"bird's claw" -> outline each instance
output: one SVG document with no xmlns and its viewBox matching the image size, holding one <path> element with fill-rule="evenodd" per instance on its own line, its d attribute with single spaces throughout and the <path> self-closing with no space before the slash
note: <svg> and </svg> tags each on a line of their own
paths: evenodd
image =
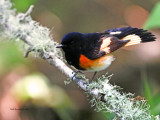
<svg viewBox="0 0 160 120">
<path fill-rule="evenodd" d="M 77 70 L 74 72 L 71 73 L 74 74 L 72 78 L 73 81 L 73 78 L 77 76 L 78 73 L 85 74 L 81 71 Z"/>
</svg>

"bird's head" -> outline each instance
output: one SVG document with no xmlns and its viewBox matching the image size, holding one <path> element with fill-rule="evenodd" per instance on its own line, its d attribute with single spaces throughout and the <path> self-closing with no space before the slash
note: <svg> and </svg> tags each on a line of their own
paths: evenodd
<svg viewBox="0 0 160 120">
<path fill-rule="evenodd" d="M 79 44 L 82 42 L 80 42 L 82 38 L 83 34 L 82 36 L 82 33 L 76 32 L 72 32 L 67 34 L 62 38 L 61 44 L 56 47 L 59 48 L 63 48 L 61 49 L 66 50 L 72 48 L 73 50 L 73 46 L 75 49 L 77 45 L 79 48 Z"/>
<path fill-rule="evenodd" d="M 84 40 L 83 35 L 84 34 L 77 32 L 72 32 L 67 34 L 63 37 L 63 38 L 60 45 L 57 46 L 57 48 L 62 48 L 65 53 L 65 58 L 66 56 L 67 62 L 71 65 L 79 67 L 77 65 L 79 58 L 80 52 L 81 54 L 81 50 L 83 43 L 83 38 Z"/>
</svg>

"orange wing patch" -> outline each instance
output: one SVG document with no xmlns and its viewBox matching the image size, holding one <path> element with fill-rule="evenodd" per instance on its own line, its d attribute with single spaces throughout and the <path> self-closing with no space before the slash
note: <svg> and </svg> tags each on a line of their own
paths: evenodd
<svg viewBox="0 0 160 120">
<path fill-rule="evenodd" d="M 108 38 L 105 38 L 102 42 L 100 49 L 101 50 L 105 51 L 106 53 L 110 53 L 110 47 L 108 47 L 111 43 L 111 37 L 106 37 Z"/>
<path fill-rule="evenodd" d="M 133 41 L 133 42 L 132 42 L 129 41 L 131 40 L 127 40 L 127 38 L 125 38 L 122 40 L 121 40 L 116 37 L 112 36 L 110 37 L 106 37 L 102 40 L 102 44 L 101 45 L 100 50 L 105 51 L 106 54 L 110 53 L 126 45 L 128 43 L 133 44 L 135 43 L 132 43 L 136 40 L 134 39 L 137 39 L 137 37 L 133 36 L 134 37 L 130 36 L 128 38 L 133 39 Z M 135 42 L 137 43 L 139 41 Z"/>
<path fill-rule="evenodd" d="M 111 41 L 111 37 L 106 37 L 108 38 L 105 38 L 102 42 L 100 49 L 101 50 L 102 50 L 110 45 Z"/>
</svg>

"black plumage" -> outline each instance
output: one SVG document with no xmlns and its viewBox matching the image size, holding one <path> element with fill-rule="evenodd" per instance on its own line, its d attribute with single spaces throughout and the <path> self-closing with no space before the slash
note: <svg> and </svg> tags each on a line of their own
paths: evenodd
<svg viewBox="0 0 160 120">
<path fill-rule="evenodd" d="M 128 46 L 132 45 L 132 41 L 134 44 L 138 44 L 141 42 L 146 42 L 155 41 L 156 38 L 155 37 L 151 32 L 149 32 L 146 30 L 135 28 L 129 27 L 125 27 L 123 28 L 118 28 L 106 30 L 104 32 L 90 33 L 86 33 L 72 32 L 65 35 L 62 40 L 61 45 L 62 48 L 65 53 L 65 56 L 68 63 L 78 69 L 83 70 L 93 69 L 93 71 L 102 70 L 98 68 L 98 65 L 102 62 L 106 62 L 104 61 L 100 61 L 103 60 L 99 58 L 106 57 L 107 60 L 106 54 L 107 55 L 124 46 Z M 84 58 L 82 59 L 79 58 L 83 55 Z M 81 65 L 83 61 L 83 66 L 81 66 Z M 138 39 L 138 40 L 136 43 L 136 39 Z M 91 65 L 90 62 L 93 62 Z M 95 65 L 94 63 L 95 60 Z M 92 66 L 93 63 L 93 68 Z M 97 63 L 97 67 L 96 65 Z"/>
</svg>

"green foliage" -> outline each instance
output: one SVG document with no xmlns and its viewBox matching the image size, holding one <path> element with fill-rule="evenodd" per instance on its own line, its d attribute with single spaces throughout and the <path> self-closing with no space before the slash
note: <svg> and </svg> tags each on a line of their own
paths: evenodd
<svg viewBox="0 0 160 120">
<path fill-rule="evenodd" d="M 29 63 L 22 55 L 22 53 L 19 49 L 17 45 L 12 42 L 10 43 L 5 43 L 1 42 L 0 45 L 0 70 L 1 74 L 3 72 L 5 72 L 18 66 L 19 65 L 23 64 L 27 64 Z"/>
<path fill-rule="evenodd" d="M 18 11 L 22 12 L 25 12 L 31 4 L 37 3 L 35 2 L 38 0 L 12 0 L 13 4 L 14 2 L 14 6 Z"/>
<path fill-rule="evenodd" d="M 149 84 L 147 80 L 144 80 L 143 87 L 144 85 L 144 95 L 147 100 L 147 101 L 150 106 L 150 110 L 153 115 L 157 115 L 160 114 L 160 101 L 159 103 L 160 99 L 160 96 L 159 91 L 156 93 L 155 94 L 153 89 L 151 89 L 151 85 Z M 158 87 L 155 87 L 154 85 L 154 87 L 156 90 L 157 92 Z"/>
<path fill-rule="evenodd" d="M 147 81 L 148 80 L 144 80 L 144 92 L 145 98 L 149 101 L 147 102 L 151 105 L 149 106 L 152 106 L 152 99 L 151 101 L 152 96 L 150 87 Z"/>
<path fill-rule="evenodd" d="M 144 25 L 144 29 L 149 29 L 160 28 L 160 2 L 158 2 L 153 9 L 147 21 Z"/>
<path fill-rule="evenodd" d="M 106 113 L 102 114 L 105 116 L 106 120 L 113 120 L 115 116 L 113 113 L 104 112 Z"/>
</svg>

